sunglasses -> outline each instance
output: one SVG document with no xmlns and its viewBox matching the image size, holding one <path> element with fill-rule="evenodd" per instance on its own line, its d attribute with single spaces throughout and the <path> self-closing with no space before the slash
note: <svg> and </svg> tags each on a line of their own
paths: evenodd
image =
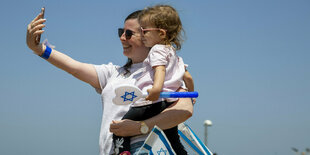
<svg viewBox="0 0 310 155">
<path fill-rule="evenodd" d="M 166 30 L 159 28 L 145 28 L 145 29 L 141 27 L 141 31 L 144 36 L 146 32 L 151 31 L 160 31 L 161 30 L 166 31 Z"/>
<path fill-rule="evenodd" d="M 127 40 L 131 39 L 131 38 L 134 33 L 133 31 L 127 29 L 126 32 L 123 28 L 119 28 L 118 30 L 118 34 L 120 38 L 125 32 L 125 37 Z"/>
</svg>

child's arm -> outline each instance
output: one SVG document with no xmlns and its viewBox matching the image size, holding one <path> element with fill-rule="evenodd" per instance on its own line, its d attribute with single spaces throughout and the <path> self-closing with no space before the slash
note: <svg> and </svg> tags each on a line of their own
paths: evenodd
<svg viewBox="0 0 310 155">
<path fill-rule="evenodd" d="M 183 79 L 185 83 L 186 87 L 187 87 L 189 92 L 193 92 L 194 90 L 194 82 L 192 77 L 190 73 L 186 70 L 184 74 Z"/>
<path fill-rule="evenodd" d="M 186 86 L 187 87 L 189 92 L 193 92 L 194 90 L 194 82 L 192 77 L 190 73 L 186 70 L 185 71 L 183 78 L 184 81 Z M 195 104 L 196 102 L 196 98 L 192 98 L 191 101 L 192 99 L 192 104 Z"/>
<path fill-rule="evenodd" d="M 165 66 L 161 65 L 159 66 L 157 66 L 153 67 L 155 73 L 154 74 L 154 79 L 153 86 L 152 88 L 147 90 L 149 94 L 148 95 L 146 98 L 146 100 L 154 101 L 158 100 L 158 99 L 160 95 L 160 93 L 162 90 L 165 78 L 165 74 L 166 70 Z"/>
</svg>

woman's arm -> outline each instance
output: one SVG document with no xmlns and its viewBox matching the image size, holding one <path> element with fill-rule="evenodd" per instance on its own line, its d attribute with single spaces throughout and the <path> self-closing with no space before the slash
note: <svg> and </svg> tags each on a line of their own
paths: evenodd
<svg viewBox="0 0 310 155">
<path fill-rule="evenodd" d="M 66 55 L 53 49 L 53 50 L 49 58 L 47 61 L 57 67 L 67 72 L 80 80 L 90 84 L 91 85 L 95 88 L 100 88 L 100 86 L 98 78 L 97 73 L 93 65 L 77 61 Z"/>
<path fill-rule="evenodd" d="M 54 49 L 53 48 L 50 57 L 46 60 L 55 66 L 65 71 L 79 79 L 91 85 L 96 88 L 100 88 L 100 86 L 97 75 L 96 71 L 93 65 L 79 62 L 64 54 Z M 36 41 L 36 37 L 44 32 L 43 28 L 45 27 L 44 22 L 46 22 L 46 19 L 42 19 L 43 15 L 41 12 L 40 14 L 31 21 L 27 28 L 27 34 L 26 41 L 29 48 L 37 55 L 42 55 L 46 49 L 46 46 L 41 43 L 38 44 Z"/>
<path fill-rule="evenodd" d="M 162 112 L 160 114 L 153 117 L 144 121 L 149 128 L 150 131 L 155 125 L 156 125 L 163 130 L 171 128 L 185 121 L 192 116 L 193 112 L 193 106 L 190 98 L 180 98 L 180 99 Z M 116 135 L 125 137 L 128 136 L 134 136 L 139 135 L 141 134 L 140 129 L 140 122 L 138 121 L 127 120 L 129 119 L 125 120 L 115 121 L 110 125 L 110 131 Z M 179 91 L 185 91 L 183 89 Z"/>
</svg>

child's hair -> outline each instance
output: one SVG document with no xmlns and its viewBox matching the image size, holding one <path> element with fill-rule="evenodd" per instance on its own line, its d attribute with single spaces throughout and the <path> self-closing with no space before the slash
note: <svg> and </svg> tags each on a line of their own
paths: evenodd
<svg viewBox="0 0 310 155">
<path fill-rule="evenodd" d="M 177 12 L 174 8 L 168 5 L 156 5 L 154 6 L 145 8 L 139 16 L 139 22 L 147 22 L 157 27 L 155 28 L 160 28 L 166 30 L 166 39 L 164 40 L 164 44 L 169 45 L 174 45 L 177 50 L 181 49 L 181 42 L 183 41 L 181 32 L 184 32 L 181 21 Z"/>
</svg>

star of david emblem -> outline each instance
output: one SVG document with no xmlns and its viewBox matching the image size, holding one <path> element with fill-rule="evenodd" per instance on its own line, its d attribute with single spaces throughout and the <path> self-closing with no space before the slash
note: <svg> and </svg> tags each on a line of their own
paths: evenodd
<svg viewBox="0 0 310 155">
<path fill-rule="evenodd" d="M 124 99 L 123 102 L 128 101 L 133 101 L 135 97 L 136 99 L 137 96 L 133 93 L 136 93 L 134 91 L 130 93 L 126 92 L 125 93 L 123 96 L 120 97 Z"/>
<path fill-rule="evenodd" d="M 162 152 L 164 155 L 166 155 L 167 150 L 164 150 L 162 147 L 158 152 L 157 150 L 157 155 L 161 155 Z"/>
</svg>

